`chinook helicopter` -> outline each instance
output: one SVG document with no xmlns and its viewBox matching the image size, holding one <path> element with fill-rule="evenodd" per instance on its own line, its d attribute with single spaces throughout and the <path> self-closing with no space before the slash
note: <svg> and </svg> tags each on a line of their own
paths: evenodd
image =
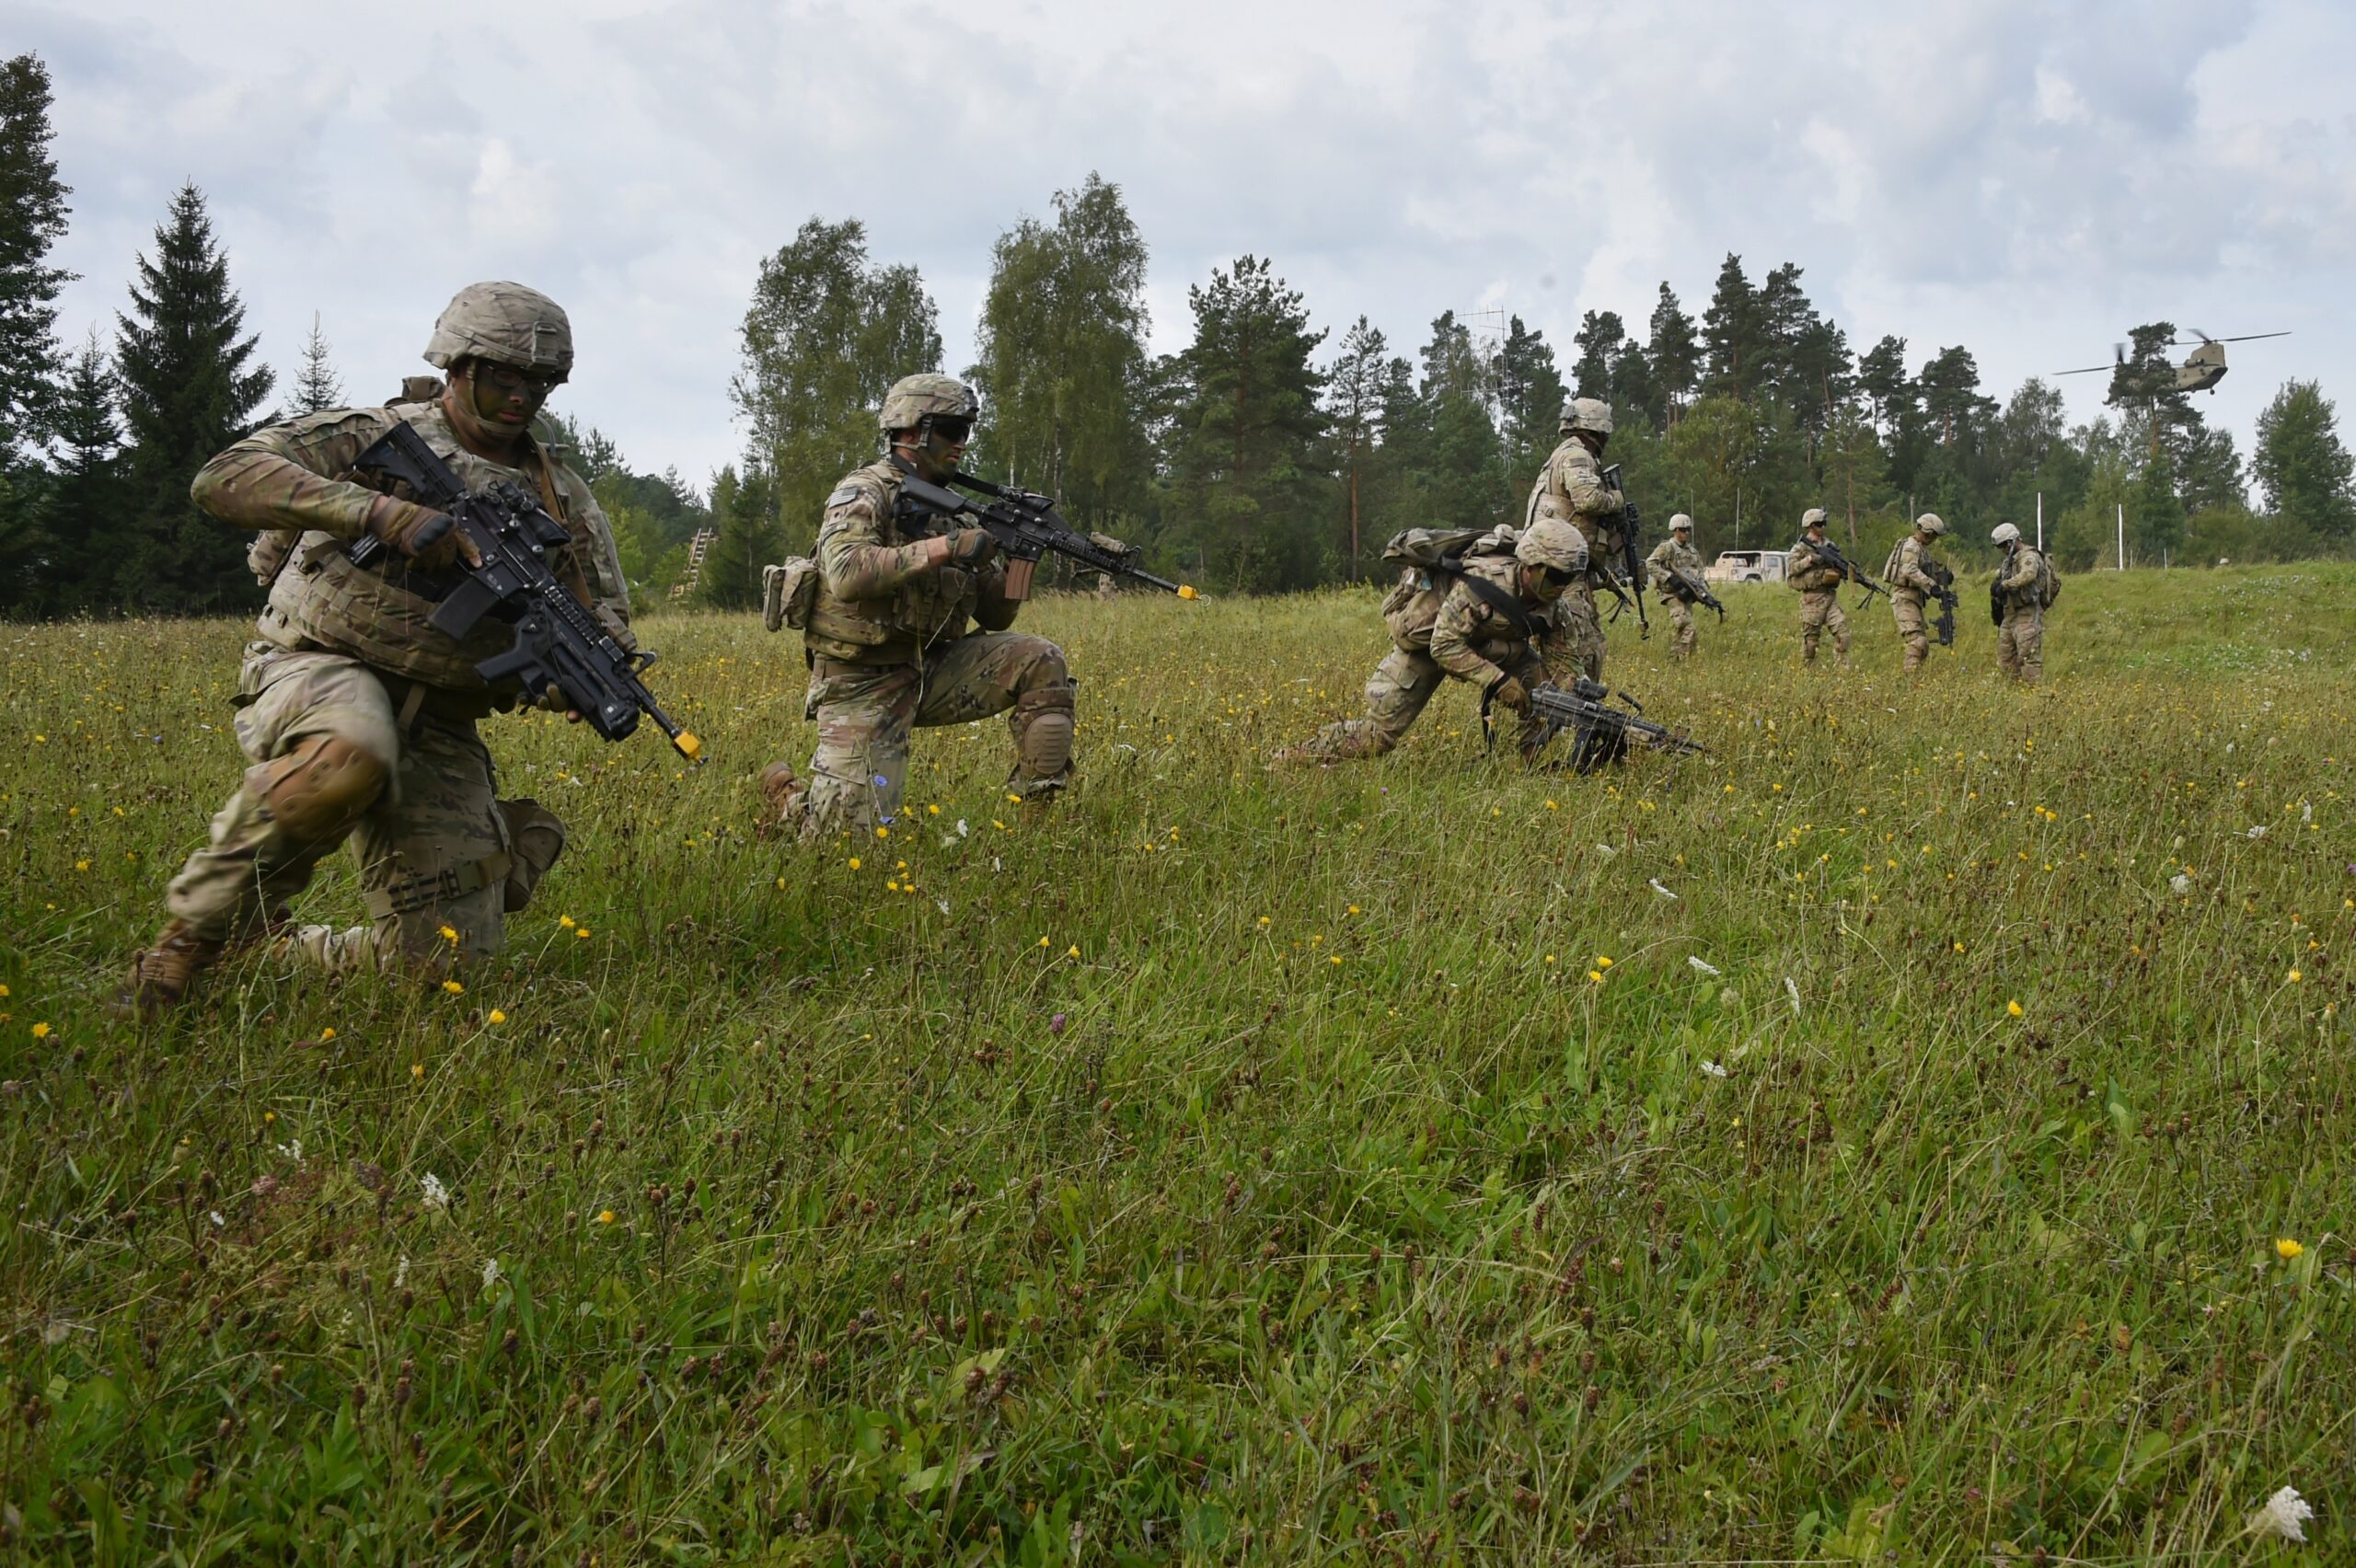
<svg viewBox="0 0 2356 1568">
<path fill-rule="evenodd" d="M 2172 340 L 2165 346 L 2190 346 L 2193 350 L 2181 363 L 2174 365 L 2175 383 L 2173 390 L 2179 393 L 2212 390 L 2227 371 L 2224 343 L 2292 335 L 2287 330 L 2216 339 L 2195 328 L 2196 340 Z M 2085 367 L 2055 373 L 2059 375 L 2088 374 L 2120 370 L 2126 366 L 2126 343 L 2116 343 L 2114 365 Z"/>
</svg>

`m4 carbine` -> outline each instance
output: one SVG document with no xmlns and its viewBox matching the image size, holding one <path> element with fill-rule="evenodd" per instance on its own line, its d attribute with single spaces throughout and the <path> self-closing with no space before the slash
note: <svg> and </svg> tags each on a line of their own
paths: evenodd
<svg viewBox="0 0 2356 1568">
<path fill-rule="evenodd" d="M 1036 564 L 1049 552 L 1059 554 L 1092 571 L 1139 582 L 1187 600 L 1198 596 L 1192 587 L 1163 579 L 1137 566 L 1131 554 L 1068 527 L 1050 497 L 999 486 L 960 472 L 952 476 L 952 484 L 977 492 L 978 500 L 909 475 L 902 480 L 899 494 L 903 512 L 942 526 L 983 528 L 1009 559 L 1006 579 L 1006 597 L 1019 601 L 1029 597 Z"/>
<path fill-rule="evenodd" d="M 459 560 L 457 582 L 437 604 L 427 623 L 454 640 L 463 640 L 488 615 L 514 628 L 512 649 L 477 665 L 477 674 L 492 686 L 516 679 L 530 700 L 539 702 L 552 685 L 604 740 L 619 741 L 634 732 L 641 713 L 655 720 L 685 758 L 699 760 L 702 743 L 665 715 L 639 675 L 656 661 L 654 652 L 625 651 L 546 563 L 545 550 L 572 543 L 564 525 L 548 513 L 538 498 L 510 479 L 471 492 L 409 423 L 398 422 L 358 457 L 353 467 L 402 482 L 416 501 L 447 513 L 479 556 L 479 565 Z M 371 535 L 351 546 L 346 559 L 364 568 L 384 551 L 383 542 Z"/>
<path fill-rule="evenodd" d="M 1940 647 L 1953 647 L 1956 631 L 1955 613 L 1960 599 L 1953 587 L 1954 576 L 1953 568 L 1933 559 L 1924 568 L 1925 573 L 1938 585 L 1935 595 L 1942 607 L 1940 614 L 1933 623 Z"/>
<path fill-rule="evenodd" d="M 1633 501 L 1623 501 L 1621 521 L 1622 543 L 1620 571 L 1625 580 L 1628 595 L 1632 596 L 1640 623 L 1640 637 L 1648 639 L 1649 624 L 1644 609 L 1644 579 L 1639 561 L 1638 537 L 1641 525 L 1640 510 Z M 1614 464 L 1601 469 L 1603 482 L 1614 490 L 1622 490 L 1622 465 Z"/>
<path fill-rule="evenodd" d="M 1634 711 L 1623 711 L 1607 704 L 1611 694 L 1601 684 L 1579 676 L 1569 688 L 1543 685 L 1530 692 L 1530 711 L 1547 725 L 1545 741 L 1568 729 L 1575 737 L 1569 763 L 1579 773 L 1592 772 L 1626 755 L 1632 738 L 1645 741 L 1653 749 L 1689 754 L 1704 754 L 1705 746 L 1641 717 L 1641 705 L 1624 692 L 1615 694 Z"/>
<path fill-rule="evenodd" d="M 1682 589 L 1684 597 L 1691 603 L 1696 603 L 1715 612 L 1723 622 L 1726 613 L 1725 605 L 1708 589 L 1703 582 L 1680 568 L 1669 567 L 1668 571 L 1673 582 Z"/>
<path fill-rule="evenodd" d="M 1851 563 L 1829 537 L 1821 541 L 1805 540 L 1808 547 L 1824 563 L 1840 572 L 1847 580 L 1856 583 L 1865 590 L 1865 596 L 1857 606 L 1860 610 L 1869 607 L 1876 594 L 1888 595 L 1888 590 Z"/>
</svg>

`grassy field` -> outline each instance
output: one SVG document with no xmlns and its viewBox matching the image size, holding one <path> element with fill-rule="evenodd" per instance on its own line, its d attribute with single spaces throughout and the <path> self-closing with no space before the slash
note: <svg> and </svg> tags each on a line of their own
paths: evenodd
<svg viewBox="0 0 2356 1568">
<path fill-rule="evenodd" d="M 658 687 L 710 744 L 710 766 L 685 775 L 651 734 L 611 748 L 544 718 L 488 726 L 506 787 L 561 810 L 573 840 L 496 968 L 447 989 L 383 978 L 330 985 L 257 952 L 215 974 L 181 1020 L 140 1032 L 99 1007 L 241 765 L 227 728 L 237 623 L 0 627 L 0 1063 L 1 1551 L 17 1562 L 226 1562 L 2147 1561 L 2265 1558 L 2249 1513 L 2285 1484 L 2315 1502 L 2318 1561 L 2356 1554 L 2347 1499 L 2356 1396 L 2350 967 L 2356 569 L 2318 567 L 2074 578 L 2052 617 L 2048 688 L 2024 695 L 1996 677 L 1981 583 L 1965 592 L 1961 652 L 1903 685 L 1886 611 L 1863 614 L 1853 676 L 1799 668 L 1788 592 L 1744 590 L 1689 667 L 1615 627 L 1611 674 L 1715 750 L 1584 780 L 1484 760 L 1470 692 L 1453 687 L 1386 763 L 1272 776 L 1265 754 L 1348 710 L 1384 643 L 1369 592 L 1264 603 L 1048 602 L 1029 621 L 1064 642 L 1081 682 L 1080 790 L 1036 818 L 1006 803 L 999 723 L 920 736 L 907 817 L 884 837 L 802 849 L 752 837 L 754 769 L 810 752 L 798 642 L 745 619 L 650 619 Z M 299 913 L 360 917 L 341 860 Z"/>
</svg>

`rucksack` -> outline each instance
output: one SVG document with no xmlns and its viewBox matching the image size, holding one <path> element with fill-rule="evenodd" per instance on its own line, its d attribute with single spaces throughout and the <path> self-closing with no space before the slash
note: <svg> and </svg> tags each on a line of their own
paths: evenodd
<svg viewBox="0 0 2356 1568">
<path fill-rule="evenodd" d="M 1396 533 L 1383 547 L 1380 559 L 1403 570 L 1460 569 L 1463 559 L 1510 552 L 1519 539 L 1512 528 L 1501 526 L 1494 529 L 1432 529 L 1414 526 Z"/>
<path fill-rule="evenodd" d="M 2040 606 L 2049 607 L 2058 601 L 2062 591 L 2062 581 L 2050 555 L 2040 555 L 2040 579 L 2038 586 Z"/>
</svg>

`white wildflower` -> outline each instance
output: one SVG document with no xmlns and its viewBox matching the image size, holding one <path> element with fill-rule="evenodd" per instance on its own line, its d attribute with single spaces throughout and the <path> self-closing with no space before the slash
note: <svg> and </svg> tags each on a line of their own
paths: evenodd
<svg viewBox="0 0 2356 1568">
<path fill-rule="evenodd" d="M 486 1260 L 481 1274 L 482 1287 L 487 1291 L 495 1287 L 500 1282 L 502 1276 L 500 1265 L 496 1258 Z"/>
<path fill-rule="evenodd" d="M 1802 1004 L 1799 991 L 1795 981 L 1787 975 L 1784 982 L 1793 1011 L 1796 1017 L 1802 1012 Z"/>
<path fill-rule="evenodd" d="M 2247 831 L 2246 836 L 2252 840 L 2263 838 L 2267 834 L 2269 828 L 2264 824 L 2259 824 L 2250 827 Z"/>
<path fill-rule="evenodd" d="M 225 1219 L 218 1210 L 208 1211 L 208 1218 L 213 1225 L 217 1228 L 225 1228 Z"/>
<path fill-rule="evenodd" d="M 2314 1516 L 2314 1510 L 2293 1487 L 2286 1485 L 2269 1498 L 2264 1505 L 2250 1516 L 2247 1528 L 2254 1533 L 2275 1536 L 2294 1542 L 2304 1542 L 2304 1523 Z"/>
<path fill-rule="evenodd" d="M 435 1174 L 428 1171 L 422 1179 L 421 1186 L 422 1203 L 427 1209 L 436 1211 L 446 1211 L 452 1198 L 447 1188 Z"/>
<path fill-rule="evenodd" d="M 956 824 L 956 834 L 959 838 L 964 838 L 970 835 L 970 828 L 967 820 L 960 818 Z"/>
<path fill-rule="evenodd" d="M 303 1146 L 299 1138 L 274 1146 L 279 1155 L 292 1161 L 299 1164 L 303 1157 Z"/>
<path fill-rule="evenodd" d="M 1610 846 L 1600 843 L 1595 847 L 1601 855 L 1607 858 L 1615 856 L 1617 851 Z"/>
<path fill-rule="evenodd" d="M 1663 897 L 1675 901 L 1679 895 L 1668 889 L 1657 879 L 1653 879 L 1648 882 L 1651 889 Z"/>
<path fill-rule="evenodd" d="M 1724 1066 L 1713 1061 L 1704 1060 L 1700 1065 L 1700 1069 L 1704 1075 L 1722 1079 L 1728 1077 L 1728 1070 Z"/>
<path fill-rule="evenodd" d="M 2302 803 L 2301 819 L 2303 824 L 2311 824 L 2313 820 L 2313 809 L 2311 803 Z"/>
<path fill-rule="evenodd" d="M 1722 1006 L 1733 1008 L 1739 1002 L 1738 993 L 1733 987 L 1725 987 L 1720 991 L 1719 999 Z"/>
<path fill-rule="evenodd" d="M 1717 976 L 1723 974 L 1720 970 L 1697 956 L 1689 955 L 1688 962 L 1690 967 L 1706 975 Z"/>
<path fill-rule="evenodd" d="M 392 1284 L 394 1289 L 398 1290 L 406 1286 L 409 1275 L 410 1262 L 407 1255 L 401 1255 L 398 1261 L 396 1272 Z"/>
<path fill-rule="evenodd" d="M 2180 872 L 2171 877 L 2169 885 L 2173 892 L 2179 895 L 2186 895 L 2191 891 L 2192 882 L 2189 875 Z"/>
</svg>

